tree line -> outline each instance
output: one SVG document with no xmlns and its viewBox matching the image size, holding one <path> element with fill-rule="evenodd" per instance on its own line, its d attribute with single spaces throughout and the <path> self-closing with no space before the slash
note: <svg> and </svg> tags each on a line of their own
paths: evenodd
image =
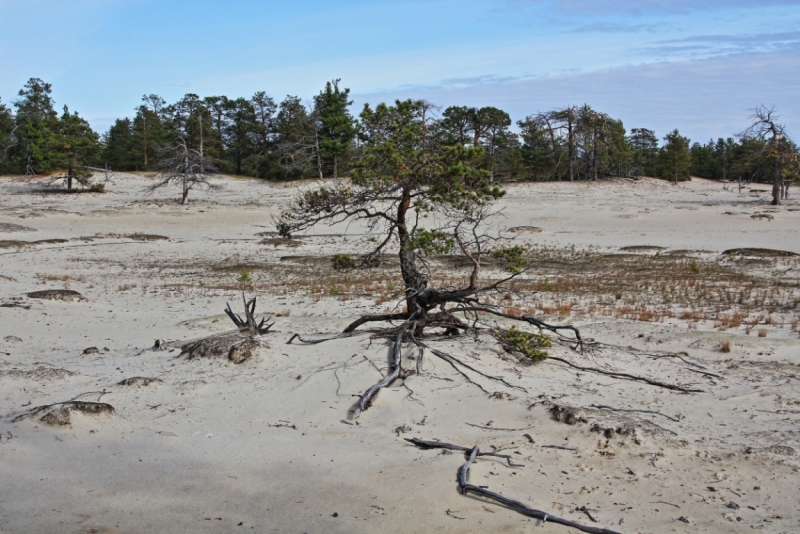
<svg viewBox="0 0 800 534">
<path fill-rule="evenodd" d="M 9 108 L 0 101 L 0 173 L 46 173 L 65 168 L 69 175 L 85 165 L 104 166 L 121 171 L 154 171 L 178 142 L 212 164 L 218 172 L 279 180 L 347 175 L 363 150 L 364 139 L 370 134 L 370 125 L 363 112 L 357 119 L 351 113 L 350 89 L 340 87 L 340 80 L 332 80 L 306 104 L 298 96 L 288 96 L 279 103 L 262 90 L 250 97 L 200 96 L 190 93 L 172 104 L 155 94 L 144 95 L 132 118 L 120 118 L 101 136 L 92 130 L 87 121 L 64 106 L 62 114 L 55 111 L 51 85 L 32 77 Z M 774 130 L 771 136 L 751 127 L 736 136 L 695 144 L 675 129 L 660 139 L 653 130 L 641 128 L 626 129 L 621 121 L 588 105 L 571 106 L 535 113 L 517 121 L 514 131 L 509 113 L 495 107 L 450 106 L 442 110 L 431 105 L 425 122 L 430 143 L 481 148 L 482 166 L 500 180 L 540 181 L 561 180 L 595 180 L 611 176 L 656 176 L 676 182 L 695 176 L 744 182 L 774 180 L 777 172 L 782 183 L 797 177 L 797 148 L 770 114 L 767 118 Z M 760 123 L 756 112 L 752 126 Z"/>
</svg>

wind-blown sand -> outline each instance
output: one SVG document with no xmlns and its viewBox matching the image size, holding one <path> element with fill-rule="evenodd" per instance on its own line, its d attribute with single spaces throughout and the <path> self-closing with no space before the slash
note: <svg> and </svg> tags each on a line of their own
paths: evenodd
<svg viewBox="0 0 800 534">
<path fill-rule="evenodd" d="M 785 282 L 779 296 L 765 296 L 763 321 L 746 332 L 746 323 L 721 330 L 711 317 L 692 322 L 680 313 L 641 322 L 596 312 L 551 314 L 548 321 L 575 323 L 586 337 L 605 344 L 581 354 L 558 344 L 549 353 L 582 366 L 627 373 L 703 391 L 690 394 L 571 368 L 555 360 L 523 367 L 487 340 L 458 339 L 430 342 L 489 374 L 506 377 L 513 389 L 470 373 L 491 395 L 468 383 L 445 362 L 426 353 L 421 372 L 382 390 L 369 410 L 349 420 L 354 401 L 387 370 L 387 342 L 362 335 L 314 345 L 285 344 L 292 334 L 337 333 L 361 314 L 394 304 L 375 300 L 387 291 L 381 279 L 352 284 L 327 268 L 327 256 L 369 246 L 369 234 L 357 224 L 320 227 L 290 242 L 274 239 L 271 217 L 295 194 L 298 185 L 223 178 L 221 192 L 192 191 L 189 206 L 179 206 L 175 189 L 145 196 L 146 176 L 117 175 L 104 194 L 67 195 L 42 192 L 38 183 L 16 178 L 0 180 L 0 532 L 529 532 L 573 532 L 565 527 L 530 519 L 490 502 L 459 494 L 455 476 L 464 455 L 417 449 L 402 438 L 434 439 L 484 450 L 505 449 L 523 468 L 481 458 L 471 468 L 470 481 L 554 515 L 622 532 L 800 532 L 800 341 L 790 322 L 800 314 L 800 260 L 795 256 L 742 258 L 721 255 L 724 250 L 749 247 L 800 253 L 800 203 L 769 207 L 767 186 L 755 185 L 741 196 L 716 182 L 697 179 L 676 187 L 657 180 L 510 185 L 504 201 L 503 227 L 518 229 L 515 240 L 551 254 L 587 254 L 586 270 L 603 259 L 626 260 L 628 276 L 675 251 L 687 256 L 671 267 L 706 273 L 730 273 L 730 283 L 749 283 L 744 271 Z M 254 357 L 238 365 L 223 358 L 179 358 L 181 342 L 232 329 L 223 311 L 226 300 L 240 313 L 242 304 L 235 279 L 242 266 L 252 270 L 258 298 L 257 315 L 274 315 L 275 325 Z M 602 307 L 617 309 L 629 298 L 632 310 L 651 297 L 664 310 L 675 302 L 654 286 L 638 294 L 628 289 Z M 67 401 L 108 403 L 114 413 L 68 413 L 62 404 L 26 417 L 34 408 Z M 574 264 L 554 261 L 531 271 L 531 280 L 549 284 Z M 77 290 L 86 300 L 31 298 L 27 293 L 51 289 Z M 521 295 L 557 306 L 572 299 L 565 293 Z M 404 352 L 404 367 L 414 369 L 416 350 Z M 168 341 L 167 350 L 152 350 L 155 339 Z M 731 343 L 731 353 L 720 352 L 722 340 Z"/>
</svg>

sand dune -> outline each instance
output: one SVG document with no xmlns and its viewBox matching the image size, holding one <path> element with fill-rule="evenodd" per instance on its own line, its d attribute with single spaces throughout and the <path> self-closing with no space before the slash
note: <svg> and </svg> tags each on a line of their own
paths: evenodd
<svg viewBox="0 0 800 534">
<path fill-rule="evenodd" d="M 192 192 L 188 207 L 178 204 L 176 189 L 145 196 L 148 177 L 118 174 L 103 194 L 65 195 L 44 191 L 35 183 L 15 177 L 0 180 L 0 532 L 530 532 L 570 532 L 570 528 L 530 519 L 489 501 L 459 494 L 456 475 L 464 455 L 417 448 L 403 438 L 435 440 L 511 455 L 521 467 L 510 467 L 498 458 L 480 458 L 470 469 L 470 481 L 557 516 L 621 532 L 800 532 L 800 334 L 800 257 L 764 254 L 764 249 L 800 254 L 800 204 L 770 207 L 767 191 L 732 192 L 716 182 L 697 180 L 676 187 L 658 180 L 509 185 L 498 229 L 531 248 L 534 265 L 510 303 L 579 327 L 589 342 L 583 354 L 556 343 L 549 355 L 560 358 L 525 367 L 488 340 L 438 339 L 429 344 L 459 357 L 487 375 L 502 376 L 512 387 L 468 373 L 488 394 L 428 352 L 421 371 L 381 391 L 369 411 L 352 418 L 353 403 L 387 370 L 388 343 L 365 334 L 318 344 L 286 343 L 291 336 L 336 333 L 364 312 L 392 308 L 397 279 L 393 257 L 374 273 L 345 278 L 329 269 L 329 257 L 369 244 L 368 229 L 352 223 L 319 228 L 288 243 L 272 236 L 272 218 L 303 184 L 277 184 L 220 177 L 221 192 Z M 223 311 L 227 302 L 242 311 L 236 278 L 242 267 L 252 272 L 259 317 L 272 315 L 275 325 L 243 363 L 235 364 L 224 354 L 188 359 L 179 349 L 185 342 L 234 329 Z M 31 298 L 32 292 L 67 289 L 86 299 Z M 446 257 L 433 260 L 448 276 L 457 277 L 459 261 Z M 403 367 L 416 368 L 416 351 L 406 351 Z M 658 386 L 654 382 L 698 391 L 687 393 Z"/>
</svg>

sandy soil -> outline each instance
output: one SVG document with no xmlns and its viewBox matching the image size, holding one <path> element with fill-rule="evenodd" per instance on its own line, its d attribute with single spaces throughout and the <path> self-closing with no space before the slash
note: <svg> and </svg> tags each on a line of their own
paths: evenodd
<svg viewBox="0 0 800 534">
<path fill-rule="evenodd" d="M 488 501 L 459 495 L 455 476 L 464 456 L 416 448 L 403 440 L 412 437 L 505 451 L 524 468 L 482 458 L 472 467 L 470 481 L 558 516 L 623 532 L 800 532 L 800 338 L 791 322 L 800 312 L 800 261 L 794 256 L 729 259 L 722 251 L 751 246 L 800 253 L 800 203 L 769 207 L 767 186 L 750 187 L 741 196 L 715 182 L 696 180 L 676 187 L 654 180 L 509 186 L 502 225 L 535 250 L 592 258 L 622 258 L 619 283 L 674 251 L 684 251 L 679 272 L 726 273 L 729 293 L 750 274 L 783 284 L 746 311 L 751 320 L 761 304 L 769 317 L 757 325 L 721 327 L 710 317 L 691 323 L 679 311 L 649 320 L 630 320 L 596 312 L 576 313 L 583 300 L 550 320 L 573 323 L 598 344 L 581 354 L 559 344 L 550 353 L 581 366 L 631 374 L 702 391 L 689 394 L 573 368 L 554 360 L 523 367 L 487 340 L 457 339 L 431 342 L 486 373 L 506 377 L 513 389 L 468 372 L 490 395 L 468 382 L 446 363 L 426 353 L 421 372 L 380 392 L 371 409 L 348 420 L 354 401 L 387 370 L 388 343 L 362 335 L 315 345 L 285 344 L 290 336 L 337 332 L 362 313 L 392 305 L 375 300 L 391 289 L 391 266 L 369 282 L 340 279 L 327 266 L 328 256 L 365 247 L 371 237 L 358 225 L 322 227 L 291 242 L 275 240 L 271 217 L 297 192 L 297 186 L 220 177 L 221 192 L 192 192 L 190 206 L 179 206 L 175 189 L 145 196 L 146 176 L 116 175 L 104 194 L 63 195 L 45 191 L 39 183 L 13 177 L 0 180 L 0 532 L 530 532 L 572 532 L 567 528 L 530 519 Z M 232 329 L 223 311 L 226 301 L 241 307 L 235 279 L 242 266 L 253 271 L 260 314 L 272 315 L 276 324 L 255 356 L 240 365 L 221 357 L 187 360 L 179 348 L 185 341 Z M 85 298 L 66 301 L 30 298 L 28 292 L 69 288 Z M 630 290 L 605 306 L 612 310 L 630 297 L 633 308 L 662 289 Z M 80 401 L 107 403 L 114 412 L 81 413 Z M 575 266 L 570 261 L 545 265 L 550 280 Z M 528 294 L 534 308 L 571 296 Z M 543 270 L 533 270 L 531 281 L 545 284 Z M 156 339 L 167 341 L 167 350 L 153 350 Z"/>
</svg>

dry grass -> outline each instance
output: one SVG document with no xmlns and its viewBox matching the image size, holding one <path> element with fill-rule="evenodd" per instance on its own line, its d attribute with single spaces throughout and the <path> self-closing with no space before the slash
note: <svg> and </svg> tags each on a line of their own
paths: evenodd
<svg viewBox="0 0 800 534">
<path fill-rule="evenodd" d="M 561 319 L 607 317 L 650 322 L 680 322 L 690 328 L 750 331 L 760 326 L 785 327 L 800 331 L 797 307 L 800 302 L 800 257 L 761 259 L 734 255 L 724 256 L 651 255 L 608 253 L 594 249 L 558 248 L 538 246 L 529 251 L 530 268 L 497 294 L 487 296 L 490 302 L 515 315 L 524 313 L 558 315 Z M 245 268 L 253 274 L 256 292 L 318 302 L 331 297 L 342 300 L 367 299 L 375 305 L 377 311 L 401 298 L 402 281 L 396 261 L 389 257 L 379 268 L 342 273 L 332 270 L 329 255 L 284 256 L 278 261 L 267 262 L 257 254 L 237 253 L 222 261 L 212 261 L 144 258 L 136 265 L 90 257 L 70 258 L 70 261 L 102 264 L 104 269 L 128 269 L 125 277 L 136 276 L 145 279 L 159 279 L 161 284 L 150 289 L 168 297 L 187 294 L 205 296 L 224 295 L 239 292 L 232 276 Z M 455 288 L 466 284 L 470 266 L 453 255 L 430 258 L 432 274 L 432 287 Z M 482 282 L 487 284 L 506 276 L 490 260 L 482 271 Z"/>
</svg>

